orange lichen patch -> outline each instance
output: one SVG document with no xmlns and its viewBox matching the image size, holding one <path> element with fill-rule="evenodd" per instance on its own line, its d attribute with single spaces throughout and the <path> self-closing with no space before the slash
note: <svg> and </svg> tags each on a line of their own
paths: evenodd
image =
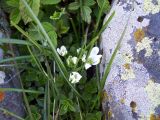
<svg viewBox="0 0 160 120">
<path fill-rule="evenodd" d="M 141 29 L 137 29 L 134 33 L 134 37 L 136 42 L 141 42 L 141 41 L 145 36 L 145 32 Z"/>
<path fill-rule="evenodd" d="M 160 115 L 158 115 L 156 119 L 159 120 L 160 120 Z"/>
<path fill-rule="evenodd" d="M 2 102 L 3 101 L 5 97 L 5 93 L 1 91 L 0 92 L 0 102 Z"/>
<path fill-rule="evenodd" d="M 126 69 L 130 69 L 130 64 L 127 63 L 123 65 L 125 68 Z"/>
<path fill-rule="evenodd" d="M 150 116 L 150 120 L 156 120 L 156 115 L 152 114 Z"/>
</svg>

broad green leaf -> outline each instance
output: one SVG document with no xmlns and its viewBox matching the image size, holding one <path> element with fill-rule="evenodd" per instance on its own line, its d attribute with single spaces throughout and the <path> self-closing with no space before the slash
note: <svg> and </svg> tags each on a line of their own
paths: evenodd
<svg viewBox="0 0 160 120">
<path fill-rule="evenodd" d="M 91 6 L 95 4 L 96 3 L 95 0 L 85 0 L 84 3 L 85 6 Z"/>
<path fill-rule="evenodd" d="M 19 9 L 15 9 L 11 12 L 10 16 L 10 20 L 14 22 L 16 24 L 18 24 L 21 19 L 21 17 Z"/>
<path fill-rule="evenodd" d="M 51 24 L 47 22 L 43 22 L 42 24 L 44 28 L 48 34 L 51 40 L 55 47 L 57 46 L 57 35 L 55 31 L 55 29 L 52 24 Z"/>
<path fill-rule="evenodd" d="M 7 5 L 17 8 L 19 7 L 19 0 L 8 0 L 6 1 Z"/>
<path fill-rule="evenodd" d="M 19 5 L 20 12 L 23 20 L 26 25 L 27 23 L 32 21 L 33 20 L 29 17 L 30 15 L 27 10 L 25 6 L 22 1 L 23 0 L 20 0 Z M 30 6 L 36 16 L 38 16 L 40 5 L 40 0 L 26 0 L 27 2 Z"/>
<path fill-rule="evenodd" d="M 92 11 L 90 8 L 91 7 L 86 6 L 82 6 L 82 10 L 81 15 L 82 19 L 89 24 L 91 21 L 91 15 L 90 15 Z"/>
<path fill-rule="evenodd" d="M 108 0 L 97 0 L 98 6 L 101 8 L 103 8 L 103 12 L 107 12 L 109 10 L 110 6 L 110 4 Z"/>
<path fill-rule="evenodd" d="M 56 31 L 60 37 L 62 35 L 60 34 L 65 34 L 69 29 L 69 27 L 64 24 L 63 20 L 59 20 L 56 25 Z"/>
<path fill-rule="evenodd" d="M 53 25 L 51 23 L 47 22 L 42 22 L 42 24 L 44 28 L 48 34 L 50 38 L 55 46 L 56 48 L 57 44 L 57 34 L 55 33 L 55 29 Z M 39 28 L 39 27 L 34 25 L 30 25 L 30 28 L 28 29 L 30 37 L 31 35 L 33 39 L 34 37 L 34 39 L 42 42 L 43 44 L 44 40 L 44 36 L 40 33 Z"/>
<path fill-rule="evenodd" d="M 69 10 L 75 10 L 79 9 L 80 5 L 78 2 L 73 2 L 69 4 L 68 7 Z"/>
<path fill-rule="evenodd" d="M 41 3 L 45 5 L 48 5 L 57 4 L 62 1 L 60 0 L 41 0 Z"/>
</svg>

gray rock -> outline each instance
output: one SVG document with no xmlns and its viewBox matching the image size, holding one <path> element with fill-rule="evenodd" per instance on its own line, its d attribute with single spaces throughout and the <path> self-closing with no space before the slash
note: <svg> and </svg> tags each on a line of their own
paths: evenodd
<svg viewBox="0 0 160 120">
<path fill-rule="evenodd" d="M 0 92 L 0 108 L 3 108 L 19 116 L 24 117 L 25 113 L 24 105 L 23 103 L 22 94 L 15 92 Z M 5 76 L 4 84 L 0 84 L 0 88 L 18 88 L 20 87 L 20 83 L 18 77 L 15 75 L 17 74 L 15 70 L 15 68 L 11 67 L 0 67 L 0 71 L 1 71 L 5 72 L 6 78 Z M 2 10 L 0 8 L 0 38 L 7 37 L 9 37 L 10 33 L 10 31 L 9 26 L 7 22 L 4 14 Z M 12 116 L 9 115 L 0 111 L 0 120 L 18 120 Z M 4 54 L 2 49 L 0 49 L 0 60 L 3 59 Z M 2 74 L 0 74 L 0 77 L 2 77 Z M 2 96 L 4 95 L 4 99 L 1 98 L 3 98 Z"/>
<path fill-rule="evenodd" d="M 104 66 L 108 64 L 110 58 L 124 29 L 126 24 L 128 23 L 126 31 L 122 41 L 121 46 L 115 58 L 110 72 L 105 85 L 105 90 L 107 95 L 107 99 L 103 103 L 103 108 L 106 114 L 112 113 L 112 120 L 148 120 L 160 117 L 160 0 L 114 0 L 111 10 L 104 20 L 106 21 L 113 11 L 115 11 L 115 15 L 102 35 L 101 47 L 103 50 L 104 55 L 101 66 L 101 74 L 103 75 L 104 70 Z"/>
</svg>

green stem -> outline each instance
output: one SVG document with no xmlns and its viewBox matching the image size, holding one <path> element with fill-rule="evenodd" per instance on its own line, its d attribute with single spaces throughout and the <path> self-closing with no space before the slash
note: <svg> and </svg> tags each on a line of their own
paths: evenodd
<svg viewBox="0 0 160 120">
<path fill-rule="evenodd" d="M 76 37 L 77 41 L 79 40 L 78 33 L 76 28 L 75 23 L 74 23 L 72 18 L 70 18 L 71 23 Z"/>
</svg>

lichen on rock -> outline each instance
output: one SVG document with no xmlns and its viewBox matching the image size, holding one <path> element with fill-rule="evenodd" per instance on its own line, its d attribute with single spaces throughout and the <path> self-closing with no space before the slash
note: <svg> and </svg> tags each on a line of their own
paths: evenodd
<svg viewBox="0 0 160 120">
<path fill-rule="evenodd" d="M 114 115 L 114 119 L 119 120 L 150 120 L 151 113 L 157 117 L 160 113 L 160 102 L 158 101 L 160 94 L 159 87 L 160 89 L 160 35 L 160 10 L 159 8 L 160 4 L 160 0 L 118 0 L 118 2 L 114 0 L 110 13 L 106 17 L 105 22 L 110 15 L 115 11 L 115 15 L 102 35 L 101 47 L 103 50 L 104 55 L 102 65 L 105 64 L 107 65 L 115 49 L 119 39 L 121 36 L 126 24 L 128 23 L 126 31 L 122 41 L 120 49 L 118 51 L 114 60 L 104 88 L 107 92 L 108 96 L 112 96 L 112 100 L 107 101 L 106 105 L 111 108 Z M 133 101 L 136 103 L 136 108 L 134 112 L 129 104 Z M 104 71 L 104 67 L 101 67 L 101 74 Z M 153 78 L 154 82 L 151 81 Z M 122 103 L 122 98 L 124 102 Z"/>
</svg>

